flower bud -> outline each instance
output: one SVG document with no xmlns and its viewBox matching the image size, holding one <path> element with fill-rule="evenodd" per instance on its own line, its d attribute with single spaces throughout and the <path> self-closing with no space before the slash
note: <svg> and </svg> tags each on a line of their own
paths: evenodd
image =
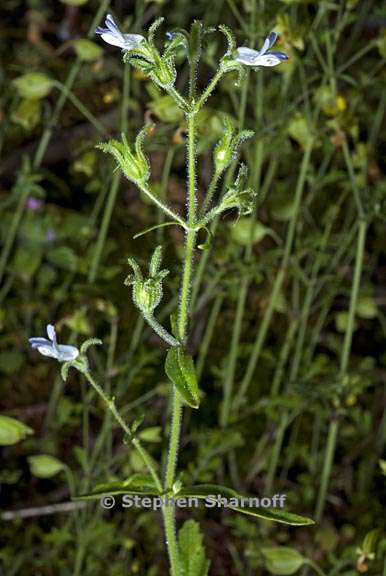
<svg viewBox="0 0 386 576">
<path fill-rule="evenodd" d="M 144 315 L 152 315 L 154 309 L 158 306 L 161 301 L 163 293 L 162 280 L 169 273 L 168 269 L 160 270 L 162 259 L 162 247 L 158 245 L 153 254 L 149 267 L 149 277 L 144 279 L 140 268 L 134 259 L 130 258 L 128 261 L 132 268 L 134 273 L 126 278 L 125 285 L 133 285 L 133 303 L 141 310 Z"/>
<path fill-rule="evenodd" d="M 110 140 L 109 142 L 99 145 L 98 148 L 105 152 L 111 153 L 127 178 L 131 181 L 141 186 L 147 182 L 150 176 L 150 165 L 148 160 L 143 151 L 143 141 L 151 126 L 152 125 L 145 125 L 136 138 L 135 147 L 135 153 L 131 151 L 124 134 L 122 134 L 122 142 L 115 140 Z"/>
<path fill-rule="evenodd" d="M 219 205 L 215 210 L 216 215 L 233 208 L 238 209 L 239 216 L 246 216 L 252 212 L 256 196 L 256 192 L 250 188 L 245 188 L 247 183 L 248 171 L 246 166 L 242 164 L 239 170 L 236 180 L 223 197 Z"/>
<path fill-rule="evenodd" d="M 221 174 L 229 165 L 234 160 L 237 158 L 238 151 L 240 146 L 243 141 L 253 136 L 254 132 L 253 131 L 245 130 L 236 135 L 235 135 L 233 126 L 231 122 L 228 118 L 225 118 L 225 133 L 217 145 L 214 152 L 214 158 L 215 170 L 217 174 Z"/>
</svg>

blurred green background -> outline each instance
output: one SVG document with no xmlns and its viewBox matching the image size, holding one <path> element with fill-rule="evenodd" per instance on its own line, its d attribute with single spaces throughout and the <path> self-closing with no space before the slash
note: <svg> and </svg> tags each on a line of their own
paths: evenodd
<svg viewBox="0 0 386 576">
<path fill-rule="evenodd" d="M 386 373 L 385 209 L 386 7 L 381 1 L 246 0 L 176 1 L 2 0 L 0 11 L 0 149 L 0 362 L 1 414 L 18 420 L 30 428 L 16 431 L 15 442 L 3 442 L 0 497 L 2 509 L 0 562 L 3 575 L 164 575 L 168 573 L 160 516 L 147 511 L 102 511 L 96 504 L 61 506 L 99 482 L 127 476 L 143 469 L 140 460 L 126 445 L 102 405 L 76 373 L 63 386 L 56 362 L 45 360 L 29 349 L 27 337 L 44 335 L 46 323 L 55 323 L 61 342 L 80 343 L 88 337 L 100 337 L 105 345 L 90 355 L 97 376 L 129 419 L 145 415 L 140 434 L 155 457 L 166 447 L 168 428 L 167 401 L 170 387 L 163 372 L 165 347 L 142 321 L 123 282 L 128 272 L 127 257 L 135 255 L 144 264 L 157 243 L 165 245 L 169 274 L 160 318 L 165 320 L 177 305 L 183 234 L 172 226 L 133 240 L 133 235 L 158 222 L 160 215 L 94 146 L 125 131 L 130 142 L 148 118 L 157 124 L 147 144 L 152 166 L 152 187 L 181 213 L 185 205 L 185 120 L 170 98 L 154 88 L 142 74 L 124 67 L 119 50 L 104 44 L 92 32 L 110 10 L 126 31 L 141 33 L 159 16 L 166 18 L 159 35 L 201 19 L 208 28 L 226 24 L 236 33 L 238 44 L 259 47 L 271 29 L 281 34 L 276 48 L 289 54 L 289 62 L 274 69 L 252 71 L 239 87 L 233 74 L 224 78 L 199 119 L 199 195 L 204 200 L 211 173 L 213 148 L 221 136 L 224 114 L 239 125 L 255 131 L 255 137 L 242 147 L 241 158 L 249 164 L 251 186 L 259 192 L 254 223 L 233 213 L 222 216 L 210 249 L 202 252 L 196 262 L 202 274 L 201 291 L 195 294 L 190 349 L 195 358 L 204 396 L 200 411 L 185 414 L 180 465 L 183 481 L 227 483 L 242 492 L 259 495 L 285 492 L 289 509 L 319 519 L 315 527 L 288 528 L 238 516 L 227 510 L 180 510 L 179 521 L 192 517 L 200 521 L 213 576 L 312 573 L 315 568 L 288 563 L 281 573 L 266 559 L 265 548 L 288 546 L 313 561 L 326 576 L 385 575 Z M 208 31 L 200 65 L 199 88 L 205 88 L 226 46 L 221 32 Z M 231 413 L 222 417 L 223 398 L 232 389 Z M 177 85 L 182 91 L 188 82 L 187 69 L 180 67 Z M 58 460 L 30 459 L 37 455 L 50 455 Z"/>
</svg>

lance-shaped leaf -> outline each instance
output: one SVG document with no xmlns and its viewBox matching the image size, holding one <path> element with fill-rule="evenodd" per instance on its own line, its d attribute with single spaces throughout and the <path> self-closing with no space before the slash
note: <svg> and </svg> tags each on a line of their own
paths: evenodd
<svg viewBox="0 0 386 576">
<path fill-rule="evenodd" d="M 210 496 L 215 497 L 220 496 L 227 499 L 227 507 L 238 512 L 255 517 L 295 526 L 302 526 L 311 525 L 315 523 L 312 519 L 303 516 L 288 512 L 280 508 L 267 508 L 256 506 L 241 506 L 242 499 L 246 500 L 248 498 L 253 499 L 253 497 L 248 497 L 242 496 L 232 489 L 224 486 L 212 484 L 203 484 L 189 487 L 183 487 L 178 494 L 178 497 L 195 497 L 201 499 L 205 499 Z"/>
<path fill-rule="evenodd" d="M 122 495 L 124 494 L 146 496 L 159 496 L 159 492 L 156 487 L 153 480 L 150 475 L 142 474 L 134 474 L 124 481 L 117 481 L 98 484 L 92 491 L 73 498 L 75 500 L 91 500 L 98 499 L 104 495 Z"/>
<path fill-rule="evenodd" d="M 174 347 L 169 350 L 165 362 L 165 372 L 169 378 L 176 387 L 185 402 L 191 407 L 198 409 L 200 402 L 200 397 L 196 374 L 193 359 L 182 347 Z"/>
</svg>

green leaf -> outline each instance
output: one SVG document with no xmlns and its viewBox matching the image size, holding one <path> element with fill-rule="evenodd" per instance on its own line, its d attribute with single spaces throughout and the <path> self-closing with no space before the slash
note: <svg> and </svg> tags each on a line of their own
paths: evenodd
<svg viewBox="0 0 386 576">
<path fill-rule="evenodd" d="M 149 107 L 151 111 L 161 122 L 169 124 L 176 124 L 182 121 L 184 117 L 183 111 L 179 109 L 171 96 L 167 95 L 161 96 L 155 98 L 149 103 Z"/>
<path fill-rule="evenodd" d="M 183 487 L 178 494 L 178 497 L 195 497 L 204 499 L 210 496 L 220 496 L 227 499 L 227 507 L 238 512 L 248 515 L 268 520 L 295 526 L 302 526 L 311 525 L 315 523 L 312 519 L 288 512 L 280 508 L 267 508 L 255 506 L 242 506 L 240 500 L 247 497 L 240 495 L 233 489 L 219 485 L 211 484 L 203 484 L 189 487 Z"/>
<path fill-rule="evenodd" d="M 86 311 L 84 309 L 80 309 L 75 311 L 72 315 L 68 316 L 64 319 L 64 324 L 70 328 L 70 329 L 78 334 L 89 335 L 91 332 L 91 328 L 90 323 L 86 315 Z"/>
<path fill-rule="evenodd" d="M 289 136 L 297 142 L 305 149 L 313 140 L 313 136 L 310 125 L 306 117 L 300 113 L 298 111 L 292 118 L 289 123 L 287 128 Z"/>
<path fill-rule="evenodd" d="M 266 235 L 270 233 L 270 229 L 258 221 L 253 222 L 252 218 L 247 217 L 245 218 L 240 218 L 231 228 L 231 236 L 234 241 L 243 246 L 248 246 L 248 245 L 260 242 Z"/>
<path fill-rule="evenodd" d="M 378 314 L 378 310 L 377 305 L 374 299 L 370 296 L 361 296 L 358 300 L 356 308 L 356 314 L 361 318 L 368 319 L 372 319 L 376 318 Z"/>
<path fill-rule="evenodd" d="M 26 282 L 28 282 L 36 272 L 40 266 L 43 255 L 43 253 L 40 247 L 26 246 L 19 246 L 15 253 L 14 260 L 12 266 L 14 272 L 21 278 Z"/>
<path fill-rule="evenodd" d="M 376 551 L 376 547 L 378 539 L 379 539 L 382 532 L 380 529 L 373 529 L 366 534 L 363 540 L 361 548 L 361 551 L 368 556 L 369 555 L 374 554 Z"/>
<path fill-rule="evenodd" d="M 138 435 L 141 440 L 145 442 L 154 442 L 156 443 L 161 441 L 161 437 L 160 435 L 161 431 L 161 427 L 159 426 L 153 426 L 155 427 L 151 427 L 141 430 L 141 431 Z"/>
<path fill-rule="evenodd" d="M 182 564 L 184 576 L 207 576 L 209 569 L 210 562 L 205 558 L 205 549 L 203 545 L 203 536 L 200 531 L 200 526 L 195 520 L 187 520 L 179 531 L 178 538 Z"/>
<path fill-rule="evenodd" d="M 151 476 L 144 474 L 136 473 L 138 474 L 134 474 L 124 481 L 117 481 L 98 484 L 92 492 L 73 498 L 75 500 L 87 500 L 98 499 L 102 496 L 107 494 L 110 495 L 117 495 L 124 494 L 146 496 L 159 496 L 159 493 Z"/>
<path fill-rule="evenodd" d="M 50 263 L 62 269 L 74 272 L 77 268 L 78 264 L 78 258 L 76 254 L 73 249 L 67 246 L 61 246 L 48 251 L 47 254 L 47 258 Z"/>
<path fill-rule="evenodd" d="M 86 39 L 78 39 L 73 42 L 73 46 L 78 57 L 83 61 L 87 62 L 91 62 L 96 60 L 100 58 L 104 50 L 98 45 L 90 40 Z"/>
<path fill-rule="evenodd" d="M 33 434 L 34 432 L 31 428 L 27 426 L 23 423 L 11 417 L 0 415 L 0 446 L 6 446 L 13 445 L 19 442 L 24 439 L 29 435 Z"/>
<path fill-rule="evenodd" d="M 20 125 L 25 130 L 29 131 L 36 127 L 39 122 L 40 122 L 42 109 L 42 105 L 40 100 L 32 98 L 24 99 L 19 103 L 16 109 L 12 111 L 11 116 L 11 120 L 16 124 Z"/>
<path fill-rule="evenodd" d="M 50 455 L 34 455 L 27 458 L 30 467 L 31 473 L 35 477 L 44 479 L 53 477 L 65 468 L 65 464 L 55 457 Z"/>
<path fill-rule="evenodd" d="M 15 79 L 13 82 L 20 96 L 27 99 L 40 99 L 46 97 L 50 92 L 54 85 L 54 81 L 50 77 L 43 73 L 36 72 L 32 72 L 23 75 Z"/>
<path fill-rule="evenodd" d="M 381 472 L 385 477 L 386 475 L 386 460 L 379 459 L 378 462 Z"/>
<path fill-rule="evenodd" d="M 200 402 L 199 392 L 193 359 L 185 350 L 180 347 L 173 347 L 168 351 L 165 362 L 165 372 L 180 393 L 185 402 L 191 407 L 198 409 Z"/>
<path fill-rule="evenodd" d="M 307 560 L 298 552 L 294 549 L 287 547 L 273 547 L 271 548 L 262 548 L 261 551 L 265 558 L 267 570 L 272 574 L 280 576 L 289 576 L 296 573 Z"/>
</svg>

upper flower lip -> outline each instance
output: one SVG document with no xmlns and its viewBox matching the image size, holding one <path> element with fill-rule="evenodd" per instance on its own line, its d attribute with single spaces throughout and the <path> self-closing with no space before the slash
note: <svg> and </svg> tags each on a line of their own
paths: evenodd
<svg viewBox="0 0 386 576">
<path fill-rule="evenodd" d="M 142 35 L 136 34 L 124 34 L 121 32 L 112 15 L 108 14 L 105 20 L 105 27 L 98 26 L 95 31 L 96 33 L 100 35 L 105 42 L 115 46 L 117 46 L 125 50 L 131 50 L 135 48 L 145 39 Z"/>
<path fill-rule="evenodd" d="M 61 362 L 74 360 L 79 354 L 79 350 L 75 346 L 69 345 L 61 345 L 57 343 L 55 327 L 51 324 L 47 324 L 47 333 L 48 339 L 40 337 L 33 337 L 28 339 L 33 349 L 37 349 L 42 355 L 54 358 Z"/>
<path fill-rule="evenodd" d="M 243 64 L 251 66 L 274 66 L 284 61 L 288 60 L 288 56 L 284 52 L 274 51 L 269 52 L 270 48 L 274 45 L 278 37 L 278 36 L 275 32 L 271 32 L 266 38 L 260 51 L 247 47 L 240 47 L 236 49 L 237 55 L 236 60 Z"/>
</svg>

